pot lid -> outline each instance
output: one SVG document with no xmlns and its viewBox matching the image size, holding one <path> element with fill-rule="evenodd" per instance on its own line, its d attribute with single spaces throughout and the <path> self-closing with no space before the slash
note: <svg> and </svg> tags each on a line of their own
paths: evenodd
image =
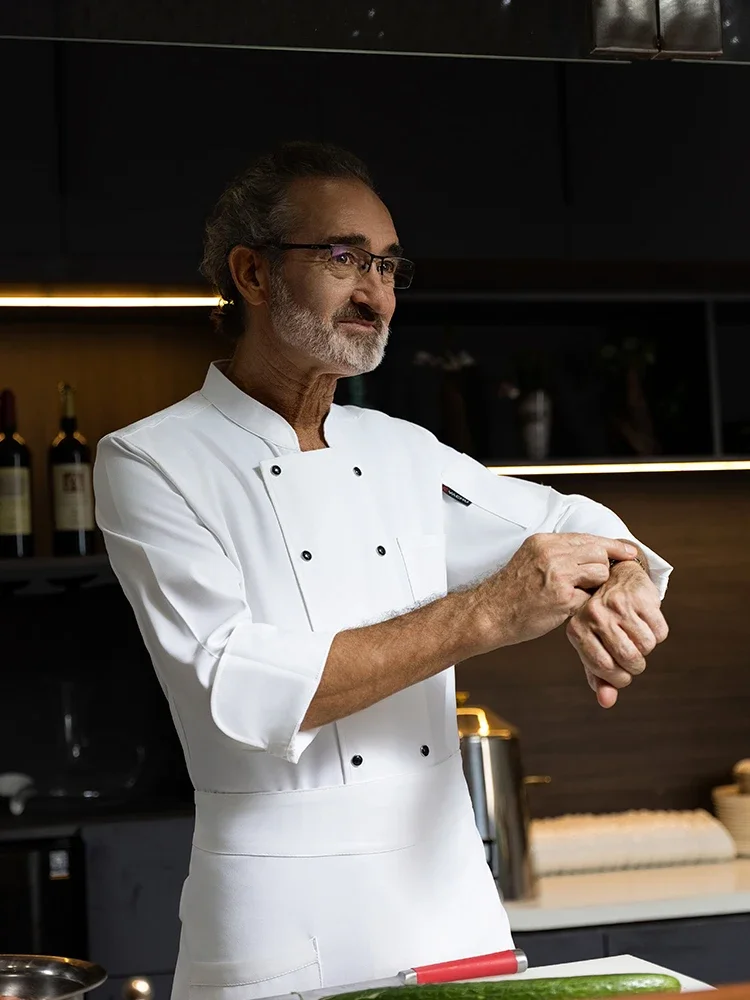
<svg viewBox="0 0 750 1000">
<path fill-rule="evenodd" d="M 485 706 L 468 705 L 469 692 L 462 691 L 456 693 L 458 729 L 460 737 L 470 736 L 493 737 L 509 740 L 518 738 L 519 733 L 517 728 Z"/>
</svg>

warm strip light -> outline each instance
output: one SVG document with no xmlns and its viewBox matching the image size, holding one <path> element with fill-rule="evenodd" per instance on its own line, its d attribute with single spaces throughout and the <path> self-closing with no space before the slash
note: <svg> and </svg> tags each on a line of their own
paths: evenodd
<svg viewBox="0 0 750 1000">
<path fill-rule="evenodd" d="M 498 475 L 522 476 L 527 475 L 562 475 L 623 473 L 682 472 L 745 471 L 750 471 L 750 460 L 712 460 L 714 461 L 654 462 L 636 462 L 576 464 L 498 466 L 489 466 L 490 471 Z"/>
<path fill-rule="evenodd" d="M 5 296 L 0 295 L 0 307 L 65 308 L 149 308 L 159 307 L 186 308 L 196 307 L 209 308 L 216 306 L 219 300 L 215 297 L 186 296 Z"/>
</svg>

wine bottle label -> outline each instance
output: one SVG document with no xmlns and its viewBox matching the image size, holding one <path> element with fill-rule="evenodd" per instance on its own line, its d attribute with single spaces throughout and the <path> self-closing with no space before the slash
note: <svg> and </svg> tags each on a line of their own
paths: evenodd
<svg viewBox="0 0 750 1000">
<path fill-rule="evenodd" d="M 0 468 L 0 536 L 31 535 L 31 474 L 29 468 L 17 468 Z"/>
<path fill-rule="evenodd" d="M 53 504 L 54 508 L 54 528 L 58 531 L 87 531 L 94 530 L 94 507 L 91 468 L 90 464 L 71 464 L 52 465 Z"/>
</svg>

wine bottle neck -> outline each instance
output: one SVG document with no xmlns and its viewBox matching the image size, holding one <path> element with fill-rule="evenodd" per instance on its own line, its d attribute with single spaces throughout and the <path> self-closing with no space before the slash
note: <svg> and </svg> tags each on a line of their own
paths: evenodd
<svg viewBox="0 0 750 1000">
<path fill-rule="evenodd" d="M 11 436 L 16 432 L 17 426 L 16 422 L 15 399 L 14 394 L 9 390 L 3 390 L 0 394 L 0 431 L 6 435 Z"/>
<path fill-rule="evenodd" d="M 72 386 L 60 382 L 59 387 L 61 402 L 61 415 L 60 428 L 66 434 L 72 434 L 77 428 L 77 422 L 75 412 L 75 395 Z"/>
</svg>

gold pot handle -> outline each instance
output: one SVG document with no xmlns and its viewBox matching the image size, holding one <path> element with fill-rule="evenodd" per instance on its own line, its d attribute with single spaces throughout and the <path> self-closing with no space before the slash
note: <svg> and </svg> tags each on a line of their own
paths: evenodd
<svg viewBox="0 0 750 1000">
<path fill-rule="evenodd" d="M 123 1000 L 154 1000 L 154 992 L 151 984 L 148 979 L 141 977 L 133 977 L 124 984 L 122 991 Z"/>
</svg>

